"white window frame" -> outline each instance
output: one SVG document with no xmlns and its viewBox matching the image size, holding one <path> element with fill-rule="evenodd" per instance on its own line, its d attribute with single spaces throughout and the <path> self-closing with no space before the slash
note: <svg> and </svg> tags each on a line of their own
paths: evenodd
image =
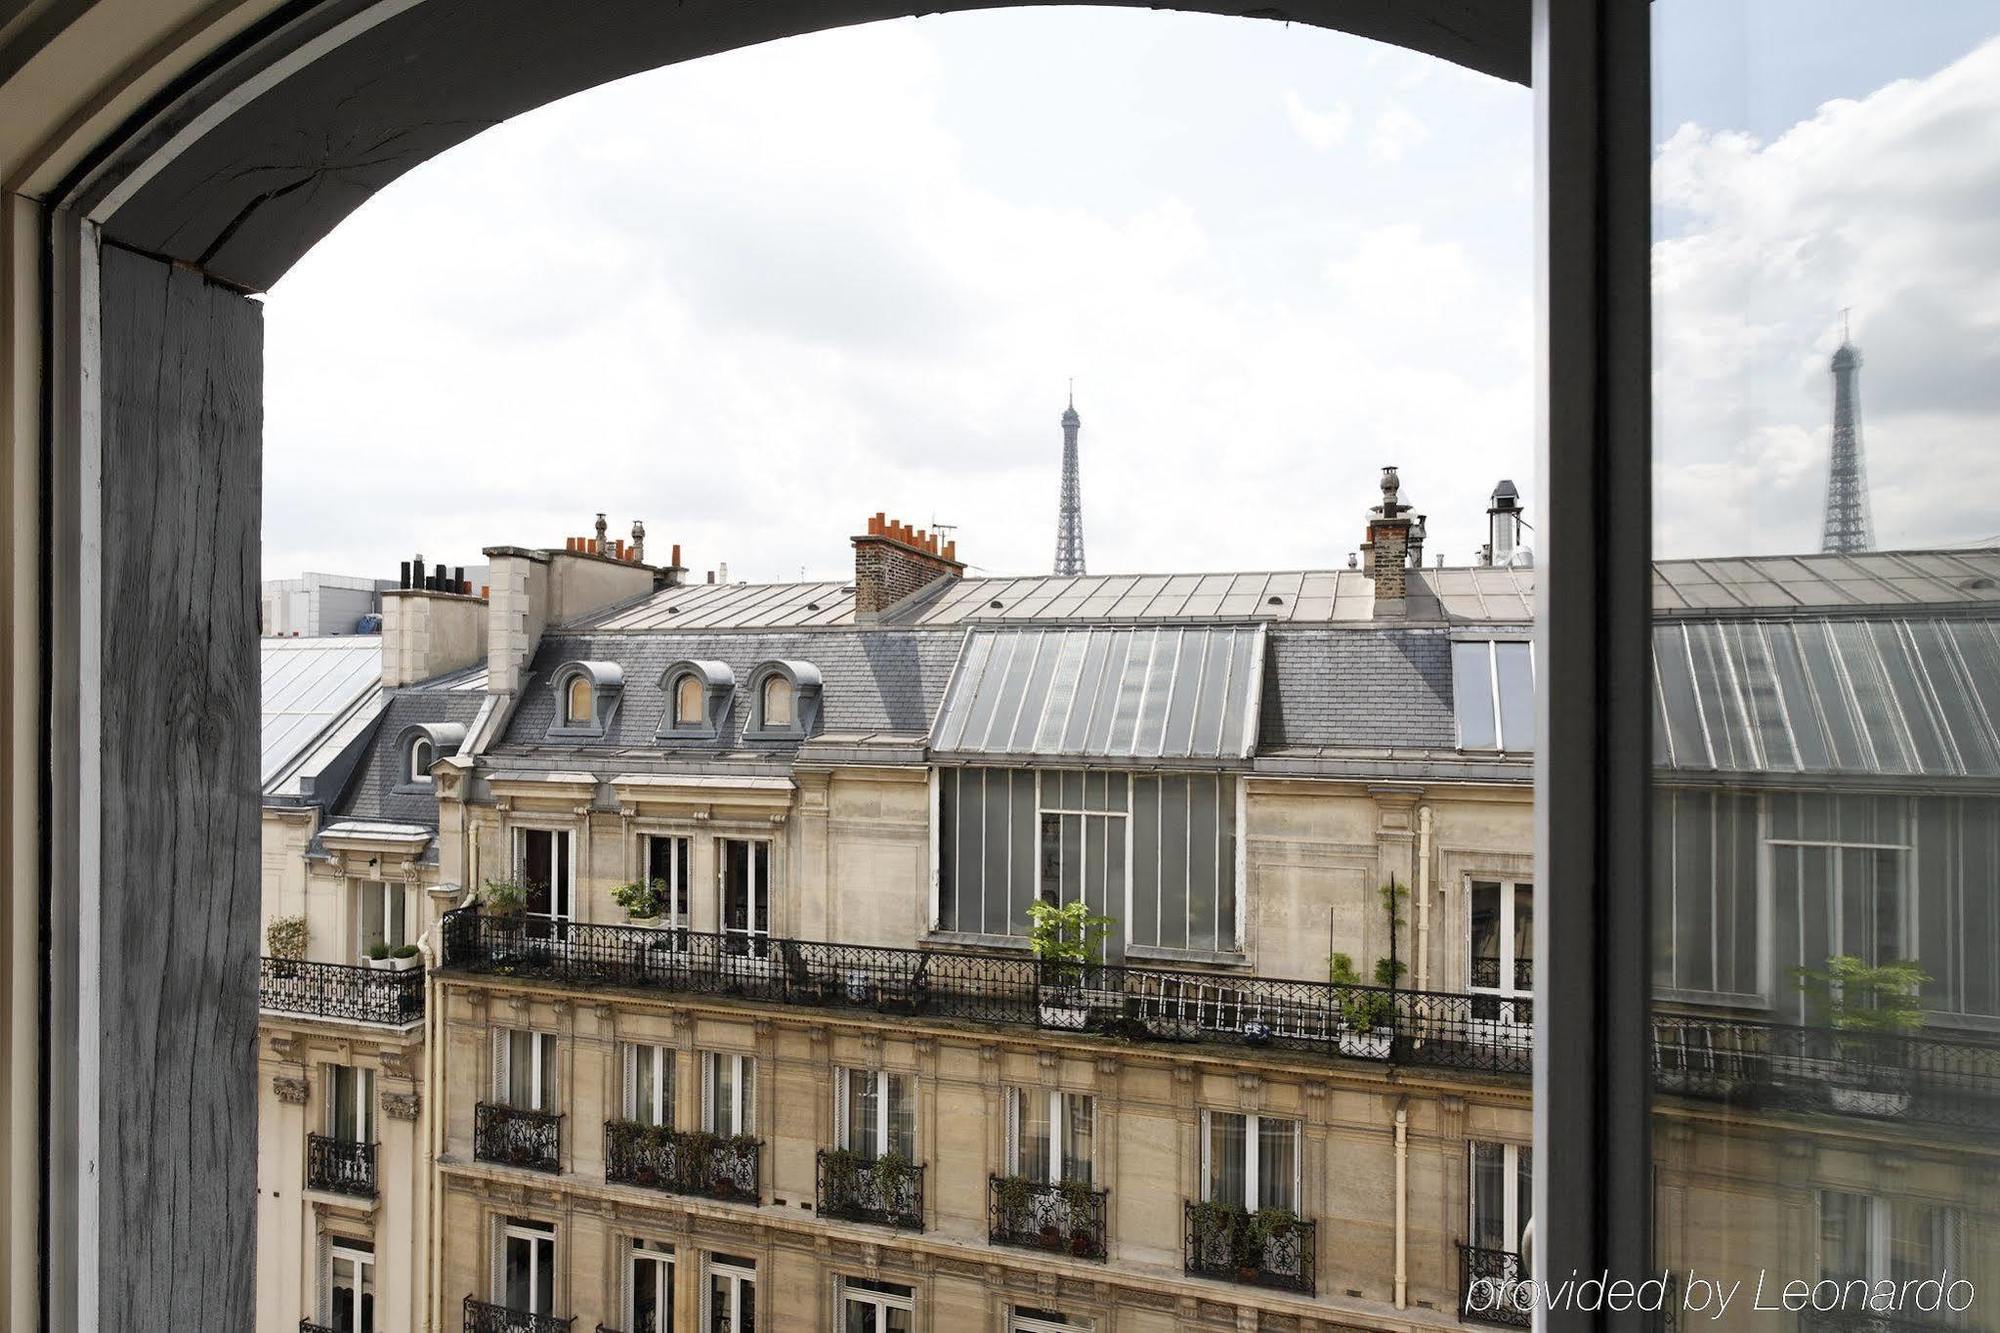
<svg viewBox="0 0 2000 1333">
<path fill-rule="evenodd" d="M 718 933 L 728 940 L 742 940 L 745 952 L 760 958 L 768 955 L 770 939 L 775 938 L 775 908 L 770 881 L 774 874 L 777 851 L 774 840 L 766 838 L 729 836 L 716 838 L 716 923 Z M 766 927 L 760 931 L 753 925 L 743 929 L 727 928 L 728 862 L 726 844 L 743 843 L 752 849 L 747 859 L 747 902 L 746 920 L 753 922 L 758 918 L 756 908 L 761 895 Z M 764 848 L 762 878 L 758 873 L 757 847 Z"/>
<path fill-rule="evenodd" d="M 726 1137 L 755 1135 L 756 1131 L 757 1060 L 754 1055 L 735 1052 L 703 1051 L 701 1055 L 701 1127 L 706 1132 Z M 717 1071 L 725 1061 L 729 1063 L 732 1093 L 728 1107 L 718 1106 L 716 1099 Z"/>
<path fill-rule="evenodd" d="M 1531 921 L 1535 903 L 1535 884 L 1505 875 L 1467 874 L 1464 879 L 1466 963 L 1467 990 L 1469 994 L 1498 996 L 1508 1000 L 1532 999 L 1533 987 L 1522 988 L 1515 985 L 1517 911 L 1522 897 L 1526 897 Z M 1498 885 L 1500 907 L 1500 951 L 1499 982 L 1491 987 L 1473 984 L 1471 972 L 1475 960 L 1473 934 L 1476 885 Z M 1499 1020 L 1507 1024 L 1524 1024 L 1529 1021 L 1526 1013 L 1517 1014 L 1513 1004 L 1501 1004 Z"/>
<path fill-rule="evenodd" d="M 730 1288 L 730 1310 L 728 1323 L 725 1333 L 744 1333 L 742 1291 L 746 1286 L 755 1292 L 757 1275 L 754 1267 L 745 1267 L 735 1264 L 718 1262 L 714 1255 L 704 1257 L 701 1296 L 701 1328 L 705 1331 L 714 1327 L 713 1294 L 714 1279 L 721 1276 Z"/>
<path fill-rule="evenodd" d="M 407 781 L 413 784 L 429 784 L 432 780 L 429 769 L 436 761 L 436 746 L 429 735 L 420 733 L 411 740 L 407 754 Z M 420 762 L 419 757 L 420 752 L 427 752 L 427 757 Z"/>
<path fill-rule="evenodd" d="M 369 1067 L 334 1064 L 327 1064 L 323 1081 L 326 1090 L 324 1123 L 326 1136 L 341 1141 L 337 1127 L 343 1100 L 352 1100 L 357 1137 L 350 1142 L 372 1143 L 376 1126 L 374 1110 L 375 1071 Z M 347 1082 L 347 1094 L 343 1097 L 342 1082 Z"/>
<path fill-rule="evenodd" d="M 1212 1118 L 1216 1115 L 1240 1115 L 1245 1122 L 1244 1143 L 1243 1200 L 1232 1201 L 1252 1213 L 1261 1211 L 1256 1201 L 1261 1197 L 1261 1129 L 1263 1121 L 1270 1120 L 1290 1124 L 1293 1138 L 1291 1195 L 1294 1213 L 1301 1211 L 1302 1197 L 1303 1151 L 1302 1122 L 1295 1117 L 1203 1108 L 1200 1120 L 1200 1186 L 1202 1202 L 1211 1201 L 1213 1141 Z"/>
<path fill-rule="evenodd" d="M 1477 1149 L 1482 1144 L 1501 1147 L 1503 1155 L 1502 1231 L 1505 1236 L 1520 1238 L 1527 1220 L 1519 1216 L 1520 1188 L 1520 1155 L 1526 1145 L 1488 1140 L 1468 1140 L 1465 1166 L 1467 1186 L 1466 1236 L 1469 1240 L 1480 1235 Z"/>
<path fill-rule="evenodd" d="M 622 1091 L 620 1103 L 625 1119 L 670 1128 L 675 1124 L 674 1104 L 678 1083 L 675 1048 L 649 1043 L 621 1042 Z M 644 1106 L 640 1105 L 639 1066 L 648 1062 L 652 1063 L 653 1075 L 650 1102 Z"/>
<path fill-rule="evenodd" d="M 393 948 L 410 942 L 409 917 L 409 887 L 406 881 L 386 879 L 349 879 L 353 914 L 356 958 L 366 958 L 370 942 L 367 937 L 368 899 L 379 889 L 384 942 Z"/>
<path fill-rule="evenodd" d="M 376 1257 L 372 1248 L 361 1249 L 367 1242 L 341 1235 L 330 1235 L 328 1239 L 321 1276 L 321 1295 L 316 1312 L 318 1322 L 330 1328 L 337 1323 L 334 1266 L 342 1258 L 354 1264 L 356 1275 L 351 1326 L 357 1329 L 363 1327 L 360 1304 L 364 1291 L 376 1298 L 376 1328 L 384 1326 L 382 1303 L 375 1279 Z"/>
<path fill-rule="evenodd" d="M 515 879 L 525 887 L 527 880 L 527 834 L 536 832 L 550 834 L 551 857 L 548 869 L 553 908 L 561 908 L 548 913 L 524 912 L 528 917 L 549 921 L 568 921 L 574 919 L 576 896 L 576 840 L 574 828 L 550 824 L 531 823 L 511 825 L 511 858 Z M 553 899 L 558 857 L 564 868 L 562 900 L 558 905 Z"/>
<path fill-rule="evenodd" d="M 1059 1323 L 1021 1313 L 1019 1307 L 1009 1305 L 1008 1311 L 1007 1333 L 1073 1333 L 1080 1328 L 1089 1328 L 1089 1324 L 1078 1324 L 1064 1317 Z"/>
<path fill-rule="evenodd" d="M 507 1304 L 506 1253 L 509 1243 L 518 1240 L 529 1246 L 529 1304 L 525 1307 L 529 1312 L 553 1316 L 557 1303 L 559 1262 L 555 1224 L 507 1217 L 500 1223 L 492 1276 L 492 1302 L 508 1309 L 520 1309 Z M 541 1253 L 538 1242 L 548 1243 L 548 1272 L 543 1274 L 538 1257 Z M 538 1309 L 544 1281 L 547 1285 L 547 1311 Z"/>
<path fill-rule="evenodd" d="M 850 1122 L 850 1095 L 855 1077 L 871 1078 L 876 1081 L 874 1125 L 863 1127 L 863 1139 L 872 1140 L 865 1152 L 875 1161 L 890 1155 L 892 1118 L 891 1109 L 894 1088 L 900 1081 L 908 1097 L 912 1128 L 911 1159 L 915 1158 L 915 1110 L 916 1092 L 914 1076 L 906 1072 L 875 1069 L 840 1067 L 835 1070 L 835 1142 L 838 1147 L 854 1151 L 864 1151 L 854 1147 L 855 1127 Z"/>
<path fill-rule="evenodd" d="M 1095 1161 L 1099 1139 L 1094 1094 L 1009 1084 L 1005 1098 L 1005 1163 L 1009 1175 L 1029 1179 L 1038 1184 L 1060 1185 L 1070 1178 L 1067 1169 L 1071 1160 L 1065 1149 L 1069 1109 L 1072 1099 L 1081 1098 L 1090 1102 L 1092 1160 L 1086 1163 L 1088 1174 L 1083 1180 L 1096 1189 L 1098 1174 Z M 1026 1099 L 1045 1095 L 1050 1137 L 1048 1179 L 1037 1179 L 1027 1175 L 1023 1167 L 1021 1147 L 1021 1121 Z"/>
<path fill-rule="evenodd" d="M 1827 1271 L 1827 1256 L 1824 1249 L 1824 1227 L 1828 1195 L 1845 1195 L 1864 1199 L 1868 1204 L 1867 1279 L 1871 1284 L 1891 1280 L 1891 1254 L 1894 1241 L 1892 1199 L 1863 1191 L 1821 1187 L 1815 1191 L 1814 1257 L 1816 1270 L 1822 1279 L 1833 1277 Z M 1953 1253 L 1940 1257 L 1948 1266 L 1963 1247 L 1965 1234 L 1964 1212 L 1955 1206 L 1926 1199 L 1911 1200 L 1933 1209 L 1946 1219 L 1947 1246 Z"/>
<path fill-rule="evenodd" d="M 685 931 L 690 928 L 693 891 L 693 837 L 677 833 L 642 832 L 640 836 L 639 855 L 642 882 L 650 884 L 655 878 L 667 883 L 669 911 L 662 917 L 662 928 Z M 685 850 L 685 858 L 670 852 L 664 874 L 653 863 L 655 841 L 664 842 Z M 685 859 L 688 874 L 681 875 L 681 861 Z"/>
<path fill-rule="evenodd" d="M 597 688 L 587 672 L 573 672 L 564 684 L 562 706 L 563 720 L 562 725 L 566 727 L 589 727 L 595 725 L 597 720 Z M 580 715 L 575 707 L 579 686 L 588 709 Z"/>
<path fill-rule="evenodd" d="M 665 1312 L 666 1320 L 664 1328 L 671 1329 L 676 1325 L 674 1306 L 679 1297 L 676 1249 L 670 1244 L 633 1237 L 627 1251 L 627 1258 L 623 1275 L 623 1297 L 621 1305 L 624 1329 L 636 1329 L 638 1321 L 636 1305 L 639 1267 L 643 1264 L 654 1267 L 658 1275 L 663 1275 L 670 1295 Z"/>
<path fill-rule="evenodd" d="M 836 1291 L 836 1329 L 846 1329 L 850 1304 L 874 1307 L 877 1329 L 886 1329 L 889 1310 L 900 1310 L 908 1315 L 911 1328 L 915 1327 L 915 1286 L 898 1283 L 885 1283 L 878 1279 L 864 1279 L 882 1285 L 902 1286 L 906 1294 L 900 1295 L 890 1292 L 852 1287 L 850 1283 L 861 1280 L 838 1274 L 835 1279 Z"/>
<path fill-rule="evenodd" d="M 496 1027 L 492 1053 L 493 1073 L 492 1084 L 493 1104 L 513 1109 L 555 1114 L 560 1104 L 562 1084 L 555 1034 L 530 1028 Z M 511 1101 L 512 1038 L 515 1033 L 527 1033 L 530 1061 L 530 1100 L 537 1103 L 547 1100 L 549 1105 L 514 1106 Z M 545 1084 L 549 1089 L 548 1097 L 543 1097 Z"/>
<path fill-rule="evenodd" d="M 1532 734 L 1523 741 L 1510 745 L 1503 713 L 1498 668 L 1497 646 L 1501 644 L 1522 643 L 1527 649 L 1531 692 L 1538 688 L 1539 676 L 1535 648 L 1532 640 L 1503 637 L 1464 637 L 1450 640 L 1453 653 L 1461 645 L 1479 645 L 1486 649 L 1486 669 L 1489 703 L 1492 713 L 1495 744 L 1491 746 L 1467 746 L 1462 732 L 1457 704 L 1459 683 L 1455 666 L 1453 672 L 1455 749 L 1478 754 L 1530 753 L 1534 747 Z"/>
<path fill-rule="evenodd" d="M 1772 799 L 1768 795 L 1759 802 L 1759 977 L 1767 996 L 1771 989 L 1766 972 L 1774 966 L 1774 954 L 1784 947 L 1776 938 L 1775 919 L 1779 907 L 1776 860 L 1781 850 L 1796 855 L 1799 849 L 1820 848 L 1830 851 L 1826 878 L 1813 888 L 1825 896 L 1829 957 L 1855 951 L 1845 939 L 1846 858 L 1839 854 L 1846 851 L 1892 852 L 1897 855 L 1897 922 L 1902 956 L 1914 956 L 1921 940 L 1916 878 L 1919 864 L 1915 833 L 1916 813 L 1909 798 L 1896 799 L 1899 840 L 1891 842 L 1849 841 L 1832 838 L 1773 837 Z M 1794 1022 L 1812 1022 L 1804 989 L 1784 997 L 1784 1004 L 1796 1006 Z M 1804 967 L 1823 968 L 1824 960 L 1803 960 Z"/>
</svg>

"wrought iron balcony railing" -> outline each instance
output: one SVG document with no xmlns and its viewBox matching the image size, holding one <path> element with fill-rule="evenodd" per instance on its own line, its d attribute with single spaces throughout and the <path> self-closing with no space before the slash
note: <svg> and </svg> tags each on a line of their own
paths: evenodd
<svg viewBox="0 0 2000 1333">
<path fill-rule="evenodd" d="M 1107 1191 L 1093 1189 L 1081 1182 L 1041 1183 L 1014 1176 L 989 1178 L 989 1243 L 1043 1249 L 1102 1262 L 1107 1256 Z"/>
<path fill-rule="evenodd" d="M 1500 985 L 1503 967 L 1502 960 L 1496 957 L 1485 956 L 1471 958 L 1469 983 L 1475 989 L 1497 990 Z M 1533 982 L 1533 959 L 1516 959 L 1513 965 L 1513 978 L 1512 989 L 1519 992 L 1531 991 Z"/>
<path fill-rule="evenodd" d="M 1801 1111 L 1979 1129 L 2000 1125 L 2000 1043 L 1923 1033 L 1846 1031 L 1658 1014 L 1652 1022 L 1655 1084 L 1661 1091 L 1732 1103 L 1747 1109 Z"/>
<path fill-rule="evenodd" d="M 373 1143 L 352 1142 L 325 1135 L 309 1134 L 307 1141 L 306 1188 L 364 1198 L 374 1198 L 377 1192 L 376 1172 L 377 1146 Z"/>
<path fill-rule="evenodd" d="M 299 1325 L 299 1333 L 336 1333 L 336 1330 L 324 1325 L 317 1324 L 308 1318 L 301 1318 Z"/>
<path fill-rule="evenodd" d="M 847 1149 L 820 1149 L 817 1155 L 816 1212 L 819 1217 L 880 1224 L 920 1232 L 924 1225 L 924 1167 L 894 1155 L 869 1160 Z"/>
<path fill-rule="evenodd" d="M 1863 1309 L 1842 1309 L 1822 1312 L 1808 1309 L 1800 1314 L 1800 1333 L 1964 1333 L 1970 1325 L 1950 1323 L 1940 1319 L 1901 1312 L 1873 1312 Z"/>
<path fill-rule="evenodd" d="M 701 1131 L 685 1131 L 624 1120 L 605 1122 L 606 1180 L 611 1183 L 631 1184 L 675 1194 L 704 1196 L 730 1202 L 760 1203 L 761 1141 L 747 1137 L 727 1137 Z"/>
<path fill-rule="evenodd" d="M 1459 1243 L 1459 1319 L 1512 1327 L 1532 1327 L 1532 1295 L 1526 1281 L 1528 1274 L 1520 1255 L 1512 1251 L 1485 1248 Z"/>
<path fill-rule="evenodd" d="M 570 1333 L 572 1318 L 537 1314 L 475 1299 L 469 1296 L 464 1300 L 464 1316 L 463 1333 Z"/>
<path fill-rule="evenodd" d="M 1188 1201 L 1184 1208 L 1184 1271 L 1191 1275 L 1297 1292 L 1316 1295 L 1316 1224 L 1283 1209 L 1249 1210 L 1225 1203 Z"/>
<path fill-rule="evenodd" d="M 824 1007 L 845 1007 L 1166 1041 L 1208 1041 L 1525 1075 L 1532 1067 L 1532 1005 L 1526 996 L 1495 1004 L 1494 997 L 1235 976 L 1160 968 L 1054 964 L 1020 956 L 769 939 L 750 952 L 725 935 L 618 925 L 526 921 L 483 914 L 475 904 L 447 914 L 443 922 L 444 966 L 485 974 L 552 980 L 580 987 L 616 986 Z"/>
<path fill-rule="evenodd" d="M 265 957 L 260 959 L 259 1004 L 264 1012 L 396 1026 L 406 1026 L 421 1021 L 424 1011 L 424 975 L 421 969 L 397 971 L 366 967 Z"/>
<path fill-rule="evenodd" d="M 560 1173 L 560 1114 L 531 1111 L 479 1102 L 475 1107 L 474 1142 L 474 1159 L 549 1173 Z"/>
</svg>

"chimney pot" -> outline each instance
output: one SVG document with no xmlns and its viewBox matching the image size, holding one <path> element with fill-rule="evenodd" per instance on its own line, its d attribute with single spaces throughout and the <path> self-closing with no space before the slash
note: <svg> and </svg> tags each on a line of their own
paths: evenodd
<svg viewBox="0 0 2000 1333">
<path fill-rule="evenodd" d="M 672 545 L 671 550 L 671 565 L 677 568 L 681 566 L 681 545 L 677 543 Z"/>
</svg>

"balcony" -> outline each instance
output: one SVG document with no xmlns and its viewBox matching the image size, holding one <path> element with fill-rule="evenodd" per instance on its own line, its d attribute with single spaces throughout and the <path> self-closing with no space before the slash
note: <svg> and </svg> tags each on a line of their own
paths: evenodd
<svg viewBox="0 0 2000 1333">
<path fill-rule="evenodd" d="M 894 1154 L 871 1160 L 845 1149 L 820 1149 L 817 1155 L 816 1212 L 819 1217 L 884 1225 L 919 1232 L 924 1226 L 924 1167 Z"/>
<path fill-rule="evenodd" d="M 1102 1262 L 1107 1256 L 1107 1190 L 1095 1190 L 1082 1182 L 1040 1183 L 1014 1176 L 989 1178 L 989 1243 L 1039 1249 Z"/>
<path fill-rule="evenodd" d="M 307 1140 L 306 1189 L 372 1199 L 377 1195 L 376 1172 L 377 1144 L 353 1142 L 318 1134 L 309 1134 Z"/>
<path fill-rule="evenodd" d="M 310 1318 L 301 1318 L 299 1325 L 299 1333 L 337 1333 L 331 1327 L 315 1323 Z"/>
<path fill-rule="evenodd" d="M 569 1333 L 573 1319 L 536 1314 L 474 1299 L 468 1295 L 464 1302 L 463 1333 Z"/>
<path fill-rule="evenodd" d="M 1981 1130 L 2000 1124 L 2000 1042 L 1922 1032 L 1911 1034 L 1832 1030 L 1658 1013 L 1652 1023 L 1655 1085 L 1662 1092 L 1730 1103 L 1743 1109 L 1803 1112 Z"/>
<path fill-rule="evenodd" d="M 1470 984 L 1474 989 L 1499 990 L 1503 962 L 1499 957 L 1486 956 L 1470 959 Z M 1524 994 L 1532 990 L 1533 980 L 1533 959 L 1516 959 L 1512 969 L 1513 975 L 1512 990 Z"/>
<path fill-rule="evenodd" d="M 1522 1075 L 1532 1068 L 1531 1002 L 1525 997 L 1496 1005 L 1493 997 L 1220 975 L 1210 972 L 1104 965 L 1062 970 L 1025 956 L 930 949 L 895 949 L 787 939 L 760 940 L 755 951 L 723 935 L 622 925 L 536 922 L 486 916 L 475 904 L 446 914 L 442 927 L 445 967 L 478 974 L 531 978 L 585 988 L 619 987 L 827 1008 L 843 1008 L 1064 1031 L 1095 1032 L 1128 1040 L 1201 1041 Z M 1343 1018 L 1361 1009 L 1356 1000 L 1369 1000 L 1388 1016 L 1365 1031 Z"/>
<path fill-rule="evenodd" d="M 1532 1298 L 1523 1261 L 1516 1252 L 1483 1248 L 1460 1243 L 1459 1316 L 1461 1320 L 1511 1327 L 1532 1328 Z"/>
<path fill-rule="evenodd" d="M 560 1172 L 560 1129 L 562 1118 L 559 1114 L 522 1110 L 480 1102 L 475 1108 L 474 1155 L 476 1160 L 501 1164 L 554 1174 Z"/>
<path fill-rule="evenodd" d="M 268 1013 L 400 1027 L 420 1022 L 424 1012 L 424 975 L 421 969 L 399 971 L 266 957 L 260 958 L 259 999 L 261 1011 Z"/>
<path fill-rule="evenodd" d="M 1316 1223 L 1301 1219 L 1286 1209 L 1247 1210 L 1239 1206 L 1217 1202 L 1185 1203 L 1184 1271 L 1190 1275 L 1312 1295 L 1316 1294 Z"/>
<path fill-rule="evenodd" d="M 684 1131 L 632 1121 L 617 1120 L 605 1122 L 606 1182 L 640 1186 L 668 1193 L 707 1197 L 729 1202 L 761 1203 L 761 1141 L 746 1137 L 731 1138 L 700 1131 Z"/>
</svg>

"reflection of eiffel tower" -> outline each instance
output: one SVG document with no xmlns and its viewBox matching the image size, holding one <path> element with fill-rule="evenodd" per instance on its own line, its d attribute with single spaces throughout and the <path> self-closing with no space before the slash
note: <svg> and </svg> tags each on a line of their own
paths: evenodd
<svg viewBox="0 0 2000 1333">
<path fill-rule="evenodd" d="M 1858 396 L 1859 355 L 1843 331 L 1843 342 L 1830 360 L 1834 381 L 1834 418 L 1821 547 L 1823 552 L 1853 552 L 1871 549 L 1872 538 L 1861 435 Z"/>
<path fill-rule="evenodd" d="M 1078 448 L 1079 416 L 1074 407 L 1072 384 L 1069 404 L 1061 419 L 1064 435 L 1063 467 L 1057 541 L 1053 572 L 1057 575 L 1083 575 L 1086 571 L 1081 511 Z"/>
</svg>

